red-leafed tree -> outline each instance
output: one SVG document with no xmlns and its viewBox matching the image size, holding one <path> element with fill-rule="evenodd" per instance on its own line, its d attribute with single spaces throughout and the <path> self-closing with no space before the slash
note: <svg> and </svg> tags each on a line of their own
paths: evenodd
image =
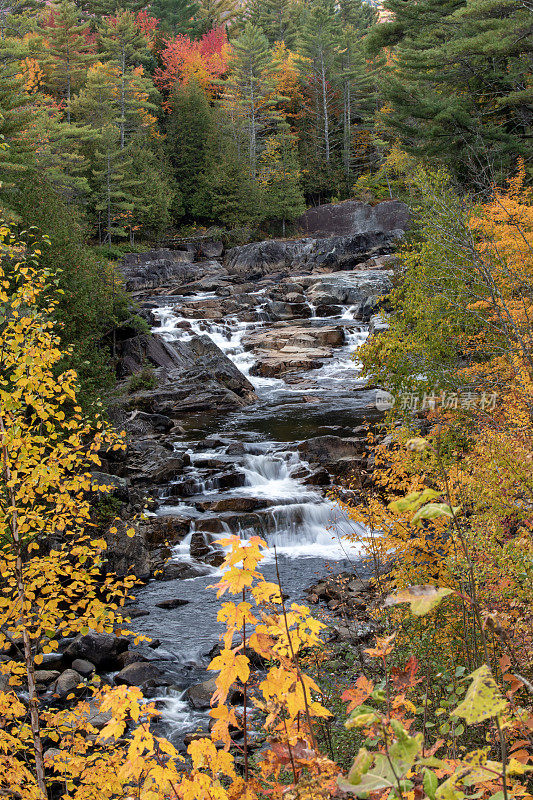
<svg viewBox="0 0 533 800">
<path fill-rule="evenodd" d="M 192 79 L 206 91 L 213 92 L 219 79 L 223 76 L 227 69 L 230 51 L 230 47 L 225 30 L 221 27 L 205 33 L 200 40 L 194 41 L 184 35 L 178 35 L 171 39 L 166 39 L 166 46 L 161 55 L 162 66 L 156 70 L 154 78 L 157 85 L 167 99 L 165 106 L 169 111 L 171 104 L 171 97 L 177 86 L 188 84 Z"/>
</svg>

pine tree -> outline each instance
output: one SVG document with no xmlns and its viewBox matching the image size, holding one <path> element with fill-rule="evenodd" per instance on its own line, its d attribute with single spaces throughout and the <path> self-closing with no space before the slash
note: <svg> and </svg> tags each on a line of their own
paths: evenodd
<svg viewBox="0 0 533 800">
<path fill-rule="evenodd" d="M 377 63 L 371 64 L 364 51 L 364 38 L 370 28 L 377 20 L 377 14 L 373 8 L 361 0 L 340 0 L 336 19 L 337 25 L 338 51 L 336 67 L 336 79 L 339 85 L 343 103 L 342 120 L 343 124 L 342 147 L 342 157 L 345 182 L 345 190 L 349 192 L 352 182 L 353 160 L 353 137 L 363 135 L 372 138 L 373 119 L 377 98 L 376 84 L 378 75 L 383 65 L 379 60 L 375 59 Z"/>
<path fill-rule="evenodd" d="M 233 57 L 229 79 L 226 84 L 226 105 L 229 115 L 233 115 L 236 127 L 244 136 L 249 157 L 250 176 L 255 179 L 261 138 L 268 126 L 273 124 L 276 114 L 274 108 L 275 100 L 272 96 L 273 82 L 273 66 L 268 41 L 260 29 L 248 22 L 241 35 L 233 44 Z"/>
<path fill-rule="evenodd" d="M 66 109 L 67 123 L 71 121 L 70 103 L 72 92 L 78 89 L 85 75 L 88 67 L 95 59 L 94 47 L 89 38 L 89 23 L 79 23 L 79 12 L 75 4 L 69 0 L 59 0 L 52 8 L 45 30 L 48 41 L 47 65 L 50 71 L 50 77 L 48 81 L 48 88 L 62 100 Z"/>
<path fill-rule="evenodd" d="M 252 0 L 248 7 L 250 23 L 262 29 L 270 44 L 283 41 L 290 49 L 295 45 L 297 38 L 297 30 L 300 13 L 300 7 L 292 0 Z"/>
<path fill-rule="evenodd" d="M 421 157 L 440 160 L 463 182 L 485 187 L 500 180 L 502 167 L 506 172 L 518 154 L 527 152 L 527 141 L 532 131 L 530 65 L 532 49 L 531 16 L 525 5 L 508 0 L 421 0 L 415 4 L 399 0 L 386 0 L 384 7 L 394 15 L 390 22 L 377 26 L 369 37 L 371 52 L 384 48 L 394 47 L 394 62 L 383 88 L 388 105 L 382 120 L 391 140 L 399 138 L 405 150 Z"/>
<path fill-rule="evenodd" d="M 160 25 L 163 30 L 174 34 L 197 35 L 200 31 L 200 26 L 196 18 L 199 8 L 199 4 L 194 0 L 153 0 L 150 5 L 151 12 L 156 18 L 160 20 Z"/>
<path fill-rule="evenodd" d="M 167 129 L 167 144 L 173 175 L 179 190 L 182 201 L 179 207 L 180 213 L 190 218 L 203 218 L 209 215 L 209 202 L 205 195 L 205 175 L 209 168 L 210 139 L 213 125 L 211 109 L 205 93 L 195 80 L 185 86 L 176 90 Z"/>
<path fill-rule="evenodd" d="M 120 133 L 120 146 L 124 149 L 126 142 L 127 112 L 128 103 L 134 101 L 135 90 L 128 90 L 128 78 L 132 77 L 132 67 L 141 63 L 143 56 L 147 56 L 146 39 L 130 11 L 122 11 L 114 18 L 110 18 L 106 20 L 100 32 L 100 47 L 111 63 L 119 70 L 119 87 L 118 98 L 120 113 L 119 123 Z M 150 91 L 151 87 L 147 83 L 144 87 L 145 91 Z"/>
<path fill-rule="evenodd" d="M 203 32 L 222 27 L 230 28 L 240 16 L 240 9 L 238 0 L 202 0 L 196 14 L 198 20 L 202 27 Z"/>
<path fill-rule="evenodd" d="M 337 48 L 335 24 L 335 11 L 334 0 L 311 0 L 305 14 L 301 34 L 301 52 L 308 60 L 301 65 L 304 76 L 310 78 L 315 108 L 315 125 L 318 136 L 317 140 L 322 142 L 322 156 L 327 168 L 330 163 L 332 154 L 331 121 L 332 86 Z"/>
<path fill-rule="evenodd" d="M 264 149 L 259 161 L 259 170 L 258 179 L 263 190 L 264 216 L 268 219 L 282 222 L 282 232 L 284 237 L 286 232 L 286 223 L 293 221 L 305 211 L 306 206 L 300 183 L 300 170 L 297 157 L 296 142 L 287 125 L 282 123 L 278 132 L 267 139 Z"/>
</svg>

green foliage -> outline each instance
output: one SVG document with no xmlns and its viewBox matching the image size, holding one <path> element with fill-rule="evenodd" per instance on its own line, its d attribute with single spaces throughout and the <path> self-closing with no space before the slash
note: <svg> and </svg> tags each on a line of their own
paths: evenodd
<svg viewBox="0 0 533 800">
<path fill-rule="evenodd" d="M 215 135 L 213 113 L 205 93 L 196 81 L 191 81 L 188 85 L 177 90 L 172 105 L 172 109 L 167 126 L 167 144 L 173 176 L 180 191 L 178 202 L 174 201 L 173 214 L 175 218 L 185 217 L 189 219 L 209 219 L 211 214 L 209 191 L 207 177 L 210 167 L 210 161 L 213 151 L 212 140 Z"/>
<path fill-rule="evenodd" d="M 112 267 L 96 255 L 86 242 L 83 227 L 71 208 L 66 206 L 46 181 L 34 179 L 21 185 L 17 205 L 17 212 L 21 220 L 21 228 L 27 228 L 33 224 L 37 230 L 34 235 L 47 235 L 51 243 L 42 247 L 41 266 L 57 278 L 59 287 L 62 291 L 56 313 L 60 324 L 61 341 L 64 347 L 72 346 L 72 351 L 65 356 L 66 364 L 77 369 L 81 385 L 80 399 L 86 404 L 92 402 L 106 385 L 111 385 L 114 379 L 109 353 L 102 341 L 117 322 L 129 316 L 127 301 Z"/>
<path fill-rule="evenodd" d="M 166 32 L 181 34 L 192 35 L 199 33 L 201 26 L 196 18 L 201 5 L 195 0 L 153 0 L 150 4 L 150 11 L 157 18 L 161 20 L 161 27 Z"/>
<path fill-rule="evenodd" d="M 153 368 L 149 365 L 145 365 L 140 372 L 131 377 L 128 382 L 128 392 L 132 394 L 137 391 L 148 390 L 155 388 L 157 384 L 157 380 Z"/>
<path fill-rule="evenodd" d="M 412 4 L 399 0 L 386 0 L 384 7 L 393 14 L 393 20 L 375 27 L 369 38 L 369 50 L 374 53 L 383 48 L 393 48 L 394 58 L 382 90 L 387 106 L 382 120 L 391 142 L 399 138 L 404 148 L 415 155 L 443 162 L 461 182 L 486 189 L 512 168 L 513 158 L 527 150 L 527 139 L 531 132 L 531 115 L 524 110 L 531 104 L 531 64 L 530 9 L 512 0 L 426 0 Z"/>
</svg>

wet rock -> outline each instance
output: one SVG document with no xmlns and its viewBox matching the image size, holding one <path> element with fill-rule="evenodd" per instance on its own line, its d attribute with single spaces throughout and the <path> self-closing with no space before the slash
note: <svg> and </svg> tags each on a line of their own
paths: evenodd
<svg viewBox="0 0 533 800">
<path fill-rule="evenodd" d="M 62 664 L 63 666 L 64 656 L 62 652 L 54 652 L 50 653 L 42 653 L 40 654 L 42 658 L 40 665 L 39 665 L 41 669 L 49 669 L 52 667 L 59 668 Z"/>
<path fill-rule="evenodd" d="M 345 340 L 345 333 L 342 325 L 331 325 L 313 326 L 309 324 L 301 323 L 296 324 L 278 323 L 270 326 L 266 331 L 262 329 L 243 338 L 244 348 L 256 350 L 272 350 L 279 351 L 287 345 L 300 350 L 337 347 L 343 344 Z"/>
<path fill-rule="evenodd" d="M 321 271 L 328 272 L 351 269 L 368 259 L 370 255 L 382 255 L 390 252 L 402 232 L 396 229 L 388 231 L 367 231 L 350 235 L 332 236 L 322 238 L 308 237 L 291 240 L 270 240 L 248 244 L 230 249 L 226 255 L 226 264 L 229 273 L 240 277 L 254 280 L 277 273 L 286 278 L 289 271 L 314 272 Z"/>
<path fill-rule="evenodd" d="M 79 634 L 65 651 L 65 656 L 73 660 L 78 658 L 87 660 L 91 662 L 97 667 L 106 667 L 112 669 L 116 661 L 118 655 L 128 648 L 128 639 L 104 632 L 89 631 L 86 635 Z"/>
<path fill-rule="evenodd" d="M 195 741 L 206 738 L 209 738 L 209 730 L 207 727 L 205 730 L 191 731 L 188 732 L 184 735 L 183 740 L 184 745 L 188 747 L 188 745 Z"/>
<path fill-rule="evenodd" d="M 88 708 L 81 711 L 76 711 L 76 719 L 80 725 L 89 723 L 92 727 L 99 731 L 103 729 L 112 720 L 112 715 L 111 711 L 100 711 L 101 702 L 97 700 L 91 699 L 88 703 Z"/>
<path fill-rule="evenodd" d="M 334 465 L 344 458 L 352 459 L 361 455 L 365 449 L 365 442 L 357 438 L 343 438 L 331 435 L 326 435 L 309 439 L 302 442 L 298 445 L 298 450 L 306 460 L 328 465 Z"/>
<path fill-rule="evenodd" d="M 45 686 L 57 680 L 61 673 L 57 670 L 35 670 L 34 677 L 36 683 Z"/>
<path fill-rule="evenodd" d="M 380 314 L 375 314 L 370 318 L 369 325 L 369 334 L 377 334 L 382 333 L 388 330 L 390 326 L 388 321 Z"/>
<path fill-rule="evenodd" d="M 268 309 L 269 316 L 275 320 L 283 320 L 309 318 L 312 316 L 312 311 L 307 303 L 292 303 L 274 300 L 269 302 Z"/>
<path fill-rule="evenodd" d="M 243 497 L 230 497 L 215 501 L 209 501 L 196 504 L 204 509 L 216 512 L 224 512 L 228 511 L 245 513 L 254 511 L 266 507 L 268 504 L 267 500 L 261 498 Z"/>
<path fill-rule="evenodd" d="M 390 292 L 392 288 L 392 271 L 356 270 L 354 271 L 329 274 L 313 284 L 307 293 L 308 299 L 317 306 L 346 305 L 351 306 L 354 317 L 363 320 L 369 320 L 380 302 L 382 297 Z"/>
<path fill-rule="evenodd" d="M 228 472 L 216 476 L 215 481 L 218 488 L 223 489 L 239 488 L 245 485 L 246 479 L 245 475 L 243 473 L 233 472 Z"/>
<path fill-rule="evenodd" d="M 133 253 L 125 255 L 119 266 L 125 278 L 125 285 L 126 291 L 136 291 L 150 289 L 173 282 L 184 283 L 193 279 L 198 272 L 192 265 L 194 258 L 194 251 L 161 249 L 137 254 Z"/>
<path fill-rule="evenodd" d="M 171 599 L 165 600 L 158 603 L 155 605 L 159 608 L 167 610 L 172 610 L 182 606 L 187 605 L 190 601 L 179 598 L 173 598 Z"/>
<path fill-rule="evenodd" d="M 327 469 L 322 468 L 320 469 L 314 470 L 311 474 L 304 478 L 303 483 L 304 485 L 319 486 L 329 486 L 331 483 L 331 477 Z"/>
<path fill-rule="evenodd" d="M 171 515 L 162 515 L 155 517 L 149 517 L 143 521 L 143 528 L 148 546 L 151 548 L 166 544 L 173 545 L 179 542 L 188 534 L 190 525 L 190 520 L 186 517 Z"/>
<path fill-rule="evenodd" d="M 210 573 L 208 568 L 186 562 L 170 562 L 163 567 L 161 573 L 154 576 L 159 580 L 166 581 L 186 579 L 199 577 Z"/>
<path fill-rule="evenodd" d="M 200 244 L 198 249 L 200 254 L 201 255 L 209 259 L 221 258 L 224 250 L 224 244 L 220 241 L 205 241 Z"/>
<path fill-rule="evenodd" d="M 153 681 L 157 683 L 162 677 L 161 671 L 152 663 L 144 661 L 132 663 L 123 668 L 120 672 L 115 675 L 114 680 L 114 684 L 119 685 L 136 686 L 141 687 L 149 681 Z"/>
<path fill-rule="evenodd" d="M 75 659 L 72 663 L 72 669 L 76 671 L 80 674 L 85 678 L 89 678 L 95 671 L 95 665 L 91 662 L 84 659 Z"/>
<path fill-rule="evenodd" d="M 150 612 L 146 609 L 138 608 L 125 608 L 124 611 L 126 615 L 131 619 L 135 619 L 144 617 L 149 616 Z"/>
<path fill-rule="evenodd" d="M 150 575 L 150 556 L 142 524 L 133 523 L 117 519 L 112 524 L 103 537 L 107 544 L 106 559 L 108 571 L 114 572 L 120 577 L 133 574 L 141 580 L 147 580 Z M 136 534 L 132 537 L 128 536 L 127 531 L 133 527 Z M 79 655 L 83 657 L 84 653 Z"/>
<path fill-rule="evenodd" d="M 338 305 L 330 304 L 320 304 L 316 306 L 315 312 L 317 317 L 329 317 L 340 316 L 342 312 L 342 306 Z"/>
<path fill-rule="evenodd" d="M 219 566 L 224 561 L 225 555 L 223 551 L 213 543 L 213 537 L 206 532 L 196 529 L 191 538 L 190 549 L 190 556 L 213 566 Z"/>
<path fill-rule="evenodd" d="M 200 683 L 194 685 L 186 689 L 185 696 L 194 709 L 201 710 L 209 708 L 211 703 L 212 696 L 216 689 L 215 677 L 212 677 Z M 231 704 L 237 703 L 242 697 L 242 693 L 235 687 L 231 687 L 228 696 L 228 703 Z"/>
<path fill-rule="evenodd" d="M 81 683 L 83 685 L 83 678 L 79 673 L 72 669 L 68 669 L 61 673 L 54 684 L 53 689 L 54 694 L 59 696 L 61 699 L 65 698 L 69 694 L 77 690 Z"/>
</svg>

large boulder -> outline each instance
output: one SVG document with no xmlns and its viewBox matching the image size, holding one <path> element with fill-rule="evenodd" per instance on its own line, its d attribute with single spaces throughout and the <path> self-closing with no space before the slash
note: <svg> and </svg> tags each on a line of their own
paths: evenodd
<svg viewBox="0 0 533 800">
<path fill-rule="evenodd" d="M 65 656 L 73 660 L 80 658 L 88 660 L 97 667 L 104 667 L 112 669 L 115 665 L 117 656 L 128 648 L 129 643 L 127 639 L 111 633 L 103 632 L 99 632 L 91 630 L 85 635 L 79 634 L 69 645 L 65 651 Z"/>
<path fill-rule="evenodd" d="M 84 683 L 82 676 L 79 673 L 72 669 L 68 669 L 63 671 L 54 683 L 53 690 L 54 694 L 58 696 L 62 699 L 67 697 L 71 693 L 76 691 L 80 685 Z"/>
<path fill-rule="evenodd" d="M 142 525 L 134 524 L 135 534 L 132 538 L 125 532 L 132 527 L 132 523 L 117 519 L 104 535 L 107 546 L 105 555 L 107 563 L 107 571 L 116 573 L 117 576 L 122 577 L 133 574 L 140 580 L 147 580 L 150 576 L 150 555 Z"/>
<path fill-rule="evenodd" d="M 254 387 L 217 345 L 208 336 L 195 336 L 186 342 L 175 342 L 171 345 L 155 334 L 151 336 L 142 336 L 126 341 L 121 349 L 120 374 L 140 373 L 148 362 L 155 370 L 152 376 L 155 385 L 142 388 L 131 395 L 126 404 L 133 411 L 137 410 L 152 415 L 156 414 L 175 419 L 191 412 L 198 412 L 218 409 L 229 410 L 242 406 L 256 399 Z"/>
<path fill-rule="evenodd" d="M 352 269 L 368 260 L 369 256 L 390 253 L 402 232 L 396 230 L 384 233 L 372 231 L 345 236 L 333 236 L 326 238 L 306 238 L 291 240 L 271 240 L 253 243 L 233 248 L 227 252 L 227 266 L 229 273 L 242 280 L 256 280 L 275 272 L 286 278 L 291 273 L 329 272 Z"/>
<path fill-rule="evenodd" d="M 114 681 L 116 685 L 124 685 L 141 687 L 149 681 L 157 684 L 161 682 L 162 674 L 155 664 L 145 661 L 140 661 L 129 664 L 114 676 Z"/>
<path fill-rule="evenodd" d="M 307 295 L 309 301 L 317 305 L 339 304 L 352 306 L 354 317 L 367 321 L 377 308 L 383 296 L 389 293 L 392 288 L 392 270 L 369 270 L 365 269 L 339 273 L 328 275 L 313 283 L 308 290 Z"/>
<path fill-rule="evenodd" d="M 403 203 L 396 200 L 383 201 L 373 206 L 357 200 L 349 200 L 339 203 L 325 204 L 308 209 L 297 221 L 297 225 L 304 235 L 324 236 L 341 235 L 350 235 L 369 232 L 387 233 L 398 229 L 405 231 L 409 224 L 409 208 Z"/>
<path fill-rule="evenodd" d="M 146 252 L 126 254 L 118 267 L 125 278 L 125 285 L 126 291 L 131 292 L 151 289 L 174 282 L 185 283 L 189 282 L 197 275 L 197 271 L 192 264 L 195 255 L 194 249 L 172 250 L 163 248 Z"/>
<path fill-rule="evenodd" d="M 334 465 L 346 459 L 354 459 L 363 454 L 365 447 L 365 441 L 357 438 L 343 438 L 332 435 L 324 435 L 326 436 L 315 437 L 304 441 L 299 444 L 298 448 L 302 456 L 305 460 L 323 465 Z"/>
</svg>

